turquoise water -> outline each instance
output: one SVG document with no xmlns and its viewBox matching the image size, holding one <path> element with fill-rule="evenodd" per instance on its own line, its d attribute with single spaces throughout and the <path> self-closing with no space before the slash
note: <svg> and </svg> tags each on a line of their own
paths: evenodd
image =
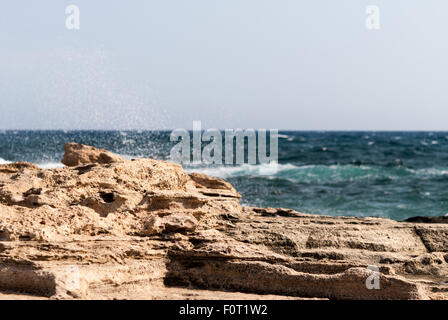
<svg viewBox="0 0 448 320">
<path fill-rule="evenodd" d="M 243 203 L 249 205 L 293 208 L 300 211 L 328 215 L 377 216 L 401 220 L 415 215 L 436 216 L 448 214 L 448 132 L 281 132 L 279 143 L 279 164 L 277 172 L 271 165 L 252 165 L 217 167 L 187 167 L 187 171 L 198 171 L 229 180 L 243 196 Z M 45 167 L 57 167 L 63 154 L 64 142 L 75 141 L 107 149 L 127 157 L 148 157 L 167 160 L 173 143 L 169 141 L 169 132 L 70 131 L 6 131 L 0 133 L 0 163 L 11 161 L 29 161 Z"/>
</svg>

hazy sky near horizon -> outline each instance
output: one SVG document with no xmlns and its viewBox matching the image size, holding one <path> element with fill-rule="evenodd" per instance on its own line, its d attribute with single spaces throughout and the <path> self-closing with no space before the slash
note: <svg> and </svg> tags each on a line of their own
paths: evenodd
<svg viewBox="0 0 448 320">
<path fill-rule="evenodd" d="M 368 0 L 231 0 L 221 1 L 199 0 L 137 0 L 133 1 L 95 0 L 48 0 L 34 1 L 17 0 L 0 2 L 0 129 L 150 129 L 191 128 L 193 120 L 201 120 L 204 128 L 273 128 L 299 130 L 448 130 L 448 43 L 445 38 L 448 27 L 448 2 L 444 0 Z M 80 31 L 67 30 L 65 9 L 71 3 L 80 8 Z M 367 5 L 377 5 L 380 10 L 380 30 L 368 30 L 365 26 Z"/>
</svg>

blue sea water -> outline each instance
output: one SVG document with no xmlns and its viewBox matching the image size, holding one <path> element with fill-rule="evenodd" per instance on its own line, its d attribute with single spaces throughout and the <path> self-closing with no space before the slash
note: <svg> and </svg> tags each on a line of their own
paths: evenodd
<svg viewBox="0 0 448 320">
<path fill-rule="evenodd" d="M 448 213 L 448 132 L 300 132 L 280 131 L 278 171 L 268 164 L 254 165 L 207 167 L 187 167 L 187 171 L 197 171 L 225 179 L 232 183 L 243 196 L 242 203 L 248 205 L 292 208 L 304 212 L 330 215 L 387 217 L 397 220 L 402 220 L 412 216 L 440 216 Z M 12 131 L 2 131 L 0 135 L 0 164 L 12 161 L 29 161 L 48 168 L 60 166 L 64 143 L 74 141 L 106 149 L 127 157 L 146 157 L 169 160 L 170 151 L 174 143 L 169 141 L 169 132 L 147 131 Z"/>
</svg>

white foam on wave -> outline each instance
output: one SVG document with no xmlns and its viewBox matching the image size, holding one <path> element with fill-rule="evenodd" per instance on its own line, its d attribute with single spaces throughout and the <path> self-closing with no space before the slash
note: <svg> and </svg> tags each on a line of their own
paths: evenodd
<svg viewBox="0 0 448 320">
<path fill-rule="evenodd" d="M 226 167 L 189 168 L 185 169 L 189 172 L 197 172 L 220 178 L 225 178 L 239 176 L 282 176 L 285 178 L 289 176 L 295 179 L 303 180 L 305 178 L 313 178 L 317 179 L 324 178 L 332 179 L 340 177 L 344 178 L 356 177 L 358 176 L 367 177 L 374 168 L 367 166 L 341 165 L 306 165 L 298 166 L 291 164 L 279 164 L 274 162 L 269 164 L 253 165 L 245 164 L 240 166 Z"/>
<path fill-rule="evenodd" d="M 201 173 L 207 174 L 207 175 L 219 178 L 226 178 L 234 176 L 272 176 L 286 170 L 296 169 L 297 167 L 291 164 L 279 164 L 275 162 L 270 163 L 257 165 L 244 164 L 240 166 L 215 167 L 199 168 L 187 168 L 186 171 L 190 173 L 192 172 Z"/>
<path fill-rule="evenodd" d="M 0 165 L 3 164 L 8 164 L 12 162 L 10 161 L 5 160 L 2 158 L 0 158 Z"/>
<path fill-rule="evenodd" d="M 35 164 L 38 166 L 43 169 L 53 169 L 65 167 L 64 166 L 62 163 L 54 162 L 47 162 L 49 163 Z"/>
<path fill-rule="evenodd" d="M 308 165 L 298 166 L 291 164 L 286 164 L 268 163 L 270 164 L 252 165 L 246 164 L 239 166 L 230 166 L 208 167 L 185 168 L 188 173 L 194 172 L 203 173 L 215 177 L 225 179 L 232 177 L 253 176 L 258 176 L 271 178 L 280 177 L 293 181 L 306 182 L 330 180 L 337 181 L 342 180 L 365 179 L 383 178 L 394 179 L 401 179 L 403 175 L 414 175 L 426 178 L 430 178 L 436 176 L 444 176 L 448 175 L 448 170 L 445 168 L 425 168 L 419 169 L 401 168 L 384 168 L 375 166 L 335 165 Z"/>
<path fill-rule="evenodd" d="M 448 171 L 447 168 L 436 168 L 432 167 L 434 168 L 423 168 L 414 170 L 410 169 L 409 169 L 412 173 L 416 173 L 417 175 L 424 176 L 444 176 L 448 175 Z"/>
<path fill-rule="evenodd" d="M 49 162 L 45 163 L 37 163 L 36 165 L 43 169 L 46 169 L 61 168 L 65 166 L 61 163 L 55 162 Z M 0 158 L 0 165 L 5 164 L 10 164 L 14 162 L 10 161 Z"/>
<path fill-rule="evenodd" d="M 43 169 L 61 168 L 65 166 L 62 163 L 58 162 L 46 162 L 44 163 L 36 163 L 36 165 Z M 0 158 L 0 165 L 5 164 L 9 164 L 13 163 L 13 161 L 9 161 L 2 158 Z"/>
</svg>

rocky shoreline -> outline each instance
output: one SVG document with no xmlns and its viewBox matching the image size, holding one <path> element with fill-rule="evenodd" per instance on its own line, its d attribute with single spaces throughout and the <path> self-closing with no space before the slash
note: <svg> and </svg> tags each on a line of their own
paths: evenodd
<svg viewBox="0 0 448 320">
<path fill-rule="evenodd" d="M 306 214 L 286 209 L 242 207 L 239 202 L 240 196 L 230 183 L 201 174 L 187 174 L 180 165 L 149 159 L 125 160 L 105 150 L 73 143 L 65 145 L 64 168 L 44 169 L 29 163 L 0 164 L 0 299 L 10 297 L 65 299 L 288 299 L 295 298 L 344 299 L 448 299 L 448 226 L 446 217 L 430 219 L 424 217 L 402 222 L 377 218 L 335 217 Z M 379 289 L 367 289 L 366 281 L 372 274 L 369 265 L 379 269 Z"/>
</svg>

